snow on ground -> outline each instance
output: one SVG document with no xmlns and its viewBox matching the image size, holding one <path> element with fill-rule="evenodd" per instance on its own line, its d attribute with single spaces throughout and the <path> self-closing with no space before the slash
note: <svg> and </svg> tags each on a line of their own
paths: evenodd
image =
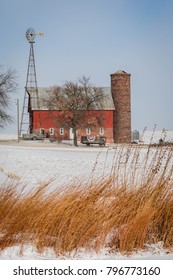
<svg viewBox="0 0 173 280">
<path fill-rule="evenodd" d="M 76 252 L 71 252 L 70 254 L 62 255 L 57 257 L 53 251 L 54 250 L 48 249 L 41 254 L 40 254 L 30 246 L 26 246 L 24 250 L 23 255 L 20 254 L 20 249 L 18 246 L 14 246 L 6 249 L 2 252 L 0 254 L 0 259 L 6 260 L 15 259 L 26 260 L 30 259 L 35 260 L 44 260 L 48 259 L 55 260 L 53 259 L 66 260 L 91 260 L 89 259 L 96 260 L 135 260 L 139 259 L 144 260 L 146 259 L 151 260 L 167 260 L 172 260 L 173 258 L 173 253 L 170 253 L 165 250 L 163 250 L 161 241 L 159 243 L 152 245 L 148 246 L 145 250 L 135 253 L 131 255 L 123 255 L 119 253 L 111 253 L 105 249 L 101 250 L 99 253 L 82 250 L 76 254 Z"/>
<path fill-rule="evenodd" d="M 105 147 L 101 148 L 97 146 L 91 147 L 82 147 L 76 148 L 66 144 L 57 144 L 41 142 L 23 142 L 19 143 L 0 143 L 0 183 L 12 180 L 26 185 L 27 190 L 32 187 L 46 181 L 53 179 L 52 186 L 57 187 L 64 184 L 66 185 L 75 182 L 92 180 L 94 176 L 98 176 L 103 177 L 110 174 L 116 151 L 115 147 Z M 105 250 L 99 253 L 82 251 L 73 257 L 73 254 L 59 257 L 59 259 L 128 259 L 173 259 L 173 254 L 169 254 L 163 250 L 161 244 L 158 244 L 148 247 L 146 251 L 142 251 L 129 257 L 118 254 L 109 253 Z M 0 259 L 55 259 L 56 257 L 53 252 L 49 250 L 41 255 L 38 254 L 34 249 L 29 246 L 26 247 L 23 256 L 20 256 L 19 251 L 19 247 L 15 246 L 7 249 L 0 253 Z M 146 153 L 148 149 L 144 149 Z"/>
<path fill-rule="evenodd" d="M 17 135 L 15 134 L 6 134 L 0 133 L 0 140 L 17 140 Z"/>
<path fill-rule="evenodd" d="M 140 131 L 140 137 L 142 141 L 146 144 L 148 144 L 152 142 L 153 143 L 158 143 L 161 138 L 166 140 L 164 141 L 173 141 L 173 131 L 164 130 L 162 131 L 155 131 L 154 133 L 151 131 Z"/>
<path fill-rule="evenodd" d="M 63 147 L 65 146 L 60 147 L 54 145 L 46 147 L 42 142 L 39 147 L 27 146 L 22 146 L 0 145 L 0 176 L 1 182 L 7 180 L 16 180 L 25 184 L 29 187 L 54 179 L 53 185 L 61 185 L 79 181 L 80 179 L 83 181 L 87 181 L 91 179 L 91 174 L 95 175 L 102 170 L 102 175 L 109 174 L 111 170 L 111 165 L 110 163 L 113 159 L 114 151 L 112 148 L 108 153 L 108 159 L 105 163 L 108 149 L 104 148 L 95 148 L 97 147 L 89 148 L 74 148 L 69 146 Z M 36 144 L 37 146 L 37 143 L 31 143 L 31 145 Z M 99 159 L 97 164 L 98 157 Z"/>
</svg>

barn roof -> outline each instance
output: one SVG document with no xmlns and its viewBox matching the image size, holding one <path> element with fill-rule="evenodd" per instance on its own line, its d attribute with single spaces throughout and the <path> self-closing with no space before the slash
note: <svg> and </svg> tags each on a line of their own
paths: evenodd
<svg viewBox="0 0 173 280">
<path fill-rule="evenodd" d="M 30 95 L 30 102 L 31 110 L 49 110 L 47 106 L 46 108 L 45 102 L 42 101 L 47 97 L 49 88 L 44 87 L 40 87 L 39 86 L 37 94 L 35 88 L 27 88 L 27 91 Z M 95 110 L 115 110 L 115 108 L 112 97 L 111 92 L 111 88 L 109 87 L 101 87 L 103 91 L 104 96 L 103 99 L 102 104 L 100 105 L 97 104 Z M 59 110 L 59 109 L 60 108 L 56 109 Z"/>
</svg>

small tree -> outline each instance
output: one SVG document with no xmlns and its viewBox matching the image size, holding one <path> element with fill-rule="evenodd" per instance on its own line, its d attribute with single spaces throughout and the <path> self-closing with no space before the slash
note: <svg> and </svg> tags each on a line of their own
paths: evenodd
<svg viewBox="0 0 173 280">
<path fill-rule="evenodd" d="M 81 129 L 86 127 L 89 116 L 89 110 L 92 110 L 101 105 L 104 95 L 102 88 L 98 87 L 95 87 L 90 84 L 90 79 L 84 76 L 76 81 L 78 82 L 66 82 L 62 88 L 55 86 L 49 89 L 48 92 L 47 98 L 43 99 L 50 111 L 55 110 L 61 110 L 62 114 L 60 119 L 57 118 L 57 123 L 61 123 L 65 127 L 73 129 L 74 137 L 74 146 L 77 146 L 77 131 L 79 128 Z M 94 121 L 99 121 L 96 117 Z M 91 124 L 94 125 L 94 122 Z"/>
<path fill-rule="evenodd" d="M 12 119 L 8 112 L 8 110 L 10 106 L 10 102 L 11 96 L 9 96 L 15 92 L 17 87 L 16 78 L 16 71 L 9 68 L 6 72 L 0 72 L 0 127 L 3 127 L 8 123 L 12 122 Z"/>
</svg>

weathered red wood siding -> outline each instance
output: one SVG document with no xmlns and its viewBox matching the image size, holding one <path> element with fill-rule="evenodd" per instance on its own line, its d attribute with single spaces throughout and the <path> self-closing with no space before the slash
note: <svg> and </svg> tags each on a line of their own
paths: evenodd
<svg viewBox="0 0 173 280">
<path fill-rule="evenodd" d="M 50 128 L 54 128 L 54 136 L 57 138 L 66 140 L 70 139 L 69 127 L 68 129 L 64 127 L 59 124 L 57 126 L 56 119 L 59 118 L 60 120 L 62 112 L 60 111 L 52 111 L 51 113 L 48 111 L 33 111 L 33 130 L 37 132 L 40 132 L 40 128 L 43 128 L 45 134 L 48 133 Z M 112 143 L 113 141 L 113 110 L 101 110 L 103 111 L 94 110 L 92 111 L 88 111 L 88 115 L 90 119 L 93 115 L 93 118 L 98 117 L 100 117 L 101 121 L 101 124 L 96 126 L 97 127 L 93 127 L 88 124 L 88 129 L 89 127 L 91 131 L 90 135 L 98 135 L 105 136 L 107 140 L 107 143 Z M 81 130 L 80 128 L 78 131 L 78 141 L 82 135 L 87 135 L 86 133 L 86 129 Z M 59 128 L 64 128 L 64 135 L 60 135 Z M 100 128 L 101 126 L 104 130 L 104 134 L 100 134 Z"/>
</svg>

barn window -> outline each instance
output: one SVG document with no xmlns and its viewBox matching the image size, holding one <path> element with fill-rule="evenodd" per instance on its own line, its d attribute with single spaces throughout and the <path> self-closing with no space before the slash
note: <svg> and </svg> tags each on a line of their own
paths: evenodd
<svg viewBox="0 0 173 280">
<path fill-rule="evenodd" d="M 102 127 L 101 126 L 99 131 L 100 135 L 103 135 L 104 133 L 104 128 Z"/>
<path fill-rule="evenodd" d="M 90 128 L 86 128 L 86 133 L 88 136 L 91 132 L 91 129 Z"/>
<path fill-rule="evenodd" d="M 59 131 L 60 135 L 64 135 L 64 128 L 60 128 Z"/>
<path fill-rule="evenodd" d="M 49 133 L 50 135 L 54 135 L 54 128 L 49 128 Z"/>
</svg>

